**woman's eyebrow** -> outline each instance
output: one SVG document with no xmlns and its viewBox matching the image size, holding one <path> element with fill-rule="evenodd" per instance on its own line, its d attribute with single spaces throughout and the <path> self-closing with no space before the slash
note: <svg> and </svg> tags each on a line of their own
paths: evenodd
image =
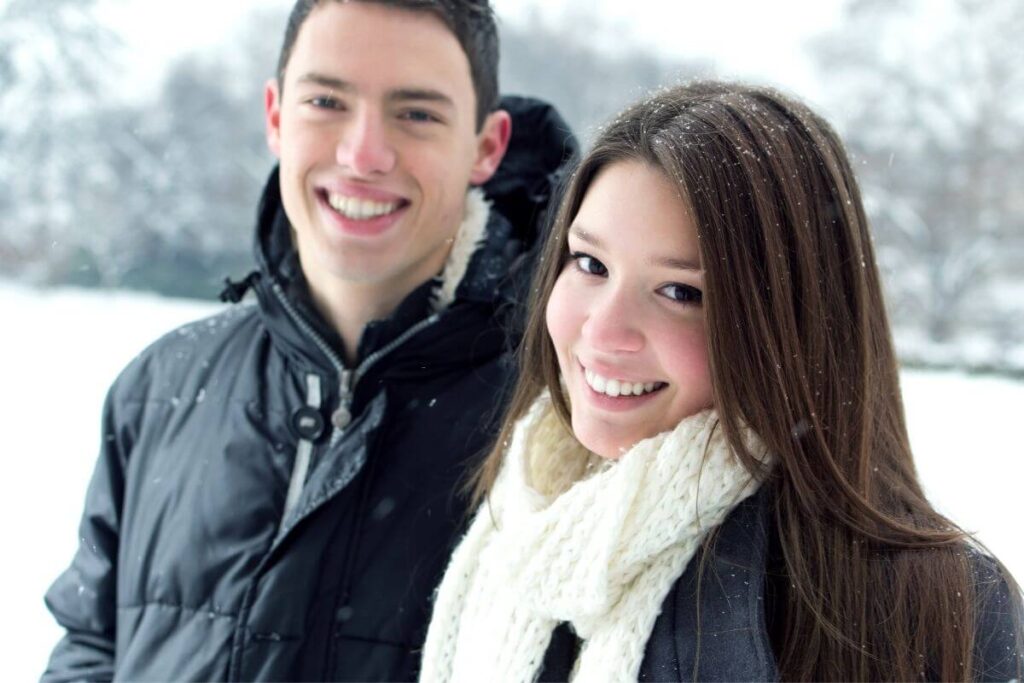
<svg viewBox="0 0 1024 683">
<path fill-rule="evenodd" d="M 670 257 L 653 257 L 647 261 L 651 265 L 669 268 L 696 272 L 701 274 L 703 271 L 699 264 L 689 260 Z"/>
<path fill-rule="evenodd" d="M 646 260 L 648 264 L 654 266 L 702 273 L 703 271 L 699 263 L 685 258 L 665 257 L 651 257 Z M 583 228 L 577 225 L 573 225 L 570 229 L 569 234 L 586 243 L 599 249 L 606 249 L 605 244 L 595 235 L 588 232 Z"/>
<path fill-rule="evenodd" d="M 603 249 L 605 244 L 596 236 L 588 232 L 583 228 L 575 224 L 570 229 L 569 234 L 592 246 Z"/>
</svg>

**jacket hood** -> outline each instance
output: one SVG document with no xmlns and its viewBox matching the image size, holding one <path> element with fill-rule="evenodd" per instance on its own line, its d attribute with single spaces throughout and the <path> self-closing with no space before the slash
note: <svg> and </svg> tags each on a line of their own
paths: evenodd
<svg viewBox="0 0 1024 683">
<path fill-rule="evenodd" d="M 495 175 L 483 187 L 486 197 L 493 202 L 493 207 L 514 225 L 514 237 L 532 249 L 539 245 L 545 233 L 549 207 L 554 210 L 560 186 L 579 155 L 579 145 L 568 124 L 554 107 L 537 99 L 510 95 L 502 98 L 500 106 L 512 116 L 512 135 L 508 151 Z"/>
</svg>

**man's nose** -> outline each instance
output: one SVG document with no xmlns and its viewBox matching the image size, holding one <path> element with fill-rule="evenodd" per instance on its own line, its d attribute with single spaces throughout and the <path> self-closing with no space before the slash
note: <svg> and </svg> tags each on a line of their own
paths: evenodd
<svg viewBox="0 0 1024 683">
<path fill-rule="evenodd" d="M 645 336 L 638 316 L 639 304 L 630 300 L 629 294 L 619 289 L 609 288 L 604 294 L 593 301 L 582 329 L 582 335 L 586 341 L 594 350 L 607 353 L 628 353 L 640 351 L 645 345 Z"/>
<path fill-rule="evenodd" d="M 337 148 L 336 159 L 338 164 L 361 176 L 385 175 L 395 168 L 397 155 L 389 139 L 381 113 L 368 109 L 363 109 L 355 114 L 346 127 Z"/>
</svg>

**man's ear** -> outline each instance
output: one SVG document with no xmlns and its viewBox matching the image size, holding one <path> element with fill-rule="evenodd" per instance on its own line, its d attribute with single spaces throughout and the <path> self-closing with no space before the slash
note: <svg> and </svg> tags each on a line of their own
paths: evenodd
<svg viewBox="0 0 1024 683">
<path fill-rule="evenodd" d="M 492 177 L 498 168 L 507 150 L 511 136 L 512 126 L 511 117 L 507 111 L 497 110 L 488 115 L 477 137 L 477 157 L 470 176 L 470 184 L 475 185 L 482 185 Z"/>
<path fill-rule="evenodd" d="M 281 101 L 279 84 L 276 78 L 272 78 L 265 84 L 265 119 L 266 137 L 268 148 L 280 160 L 280 149 Z"/>
</svg>

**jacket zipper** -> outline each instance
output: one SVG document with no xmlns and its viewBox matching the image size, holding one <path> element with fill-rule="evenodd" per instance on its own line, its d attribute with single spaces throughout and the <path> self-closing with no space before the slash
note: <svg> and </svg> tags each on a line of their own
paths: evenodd
<svg viewBox="0 0 1024 683">
<path fill-rule="evenodd" d="M 333 429 L 330 444 L 333 448 L 353 419 L 351 406 L 354 395 L 354 388 L 358 383 L 374 365 L 421 331 L 434 324 L 439 320 L 441 314 L 435 313 L 411 327 L 393 341 L 371 354 L 354 370 L 346 367 L 340 358 L 331 348 L 294 308 L 278 282 L 274 279 L 272 286 L 274 293 L 285 310 L 299 328 L 328 359 L 339 378 L 339 403 L 331 418 Z"/>
<path fill-rule="evenodd" d="M 411 327 L 393 341 L 371 354 L 354 370 L 346 367 L 339 356 L 333 350 L 293 307 L 280 284 L 276 280 L 271 279 L 274 294 L 288 315 L 298 327 L 329 360 L 339 379 L 339 405 L 330 417 L 333 428 L 330 444 L 331 449 L 335 446 L 353 419 L 351 407 L 354 396 L 354 388 L 358 383 L 374 365 L 421 331 L 436 323 L 440 318 L 440 313 L 434 313 Z M 291 482 L 289 496 L 299 497 L 304 487 L 304 482 Z M 247 622 L 250 596 L 255 588 L 255 583 L 250 589 L 243 604 L 243 622 Z M 233 680 L 237 674 L 240 665 L 240 658 L 231 665 Z M 233 647 L 232 660 L 235 656 L 239 646 L 237 637 Z M 361 501 L 356 514 L 360 514 L 366 503 Z M 332 657 L 332 650 L 328 647 L 328 658 Z M 307 457 L 313 456 L 311 448 Z M 350 569 L 346 567 L 346 575 L 350 573 Z M 283 524 L 287 514 L 281 518 Z"/>
<path fill-rule="evenodd" d="M 320 351 L 326 355 L 334 369 L 339 375 L 345 371 L 344 364 L 330 346 L 326 343 L 294 308 L 284 292 L 282 287 L 276 280 L 272 280 L 272 288 L 276 296 L 289 315 L 304 334 L 310 338 Z"/>
<path fill-rule="evenodd" d="M 435 313 L 415 324 L 394 340 L 368 356 L 354 371 L 346 370 L 342 373 L 339 406 L 332 416 L 332 422 L 336 428 L 332 435 L 331 443 L 332 447 L 343 433 L 344 429 L 352 422 L 351 405 L 354 394 L 353 389 L 358 383 L 374 365 L 421 331 L 436 323 L 441 316 Z"/>
</svg>

